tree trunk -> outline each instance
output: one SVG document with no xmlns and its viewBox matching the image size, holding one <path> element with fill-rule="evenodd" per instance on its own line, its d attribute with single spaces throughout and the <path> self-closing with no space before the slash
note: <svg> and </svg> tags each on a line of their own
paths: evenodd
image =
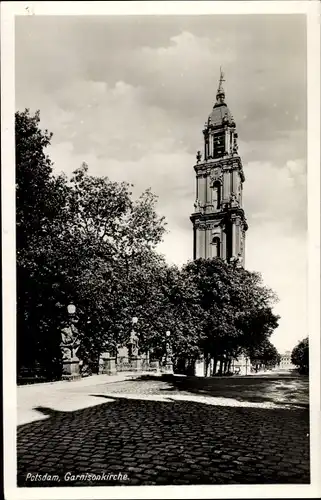
<svg viewBox="0 0 321 500">
<path fill-rule="evenodd" d="M 217 367 L 217 364 L 218 360 L 216 354 L 213 359 L 214 363 L 213 361 L 213 377 L 216 373 Z"/>
<path fill-rule="evenodd" d="M 224 360 L 224 369 L 223 371 L 224 375 L 226 374 L 227 370 L 228 363 L 228 359 L 226 357 Z"/>
<path fill-rule="evenodd" d="M 204 377 L 207 377 L 208 373 L 208 355 L 206 354 L 204 354 Z"/>
<path fill-rule="evenodd" d="M 232 359 L 230 358 L 229 357 L 227 371 L 229 374 L 231 367 Z"/>
</svg>

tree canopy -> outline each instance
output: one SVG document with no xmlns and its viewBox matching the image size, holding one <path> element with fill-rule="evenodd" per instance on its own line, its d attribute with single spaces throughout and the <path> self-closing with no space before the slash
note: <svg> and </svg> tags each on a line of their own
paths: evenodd
<svg viewBox="0 0 321 500">
<path fill-rule="evenodd" d="M 300 341 L 293 349 L 291 355 L 291 361 L 299 370 L 302 374 L 308 374 L 309 372 L 309 339 L 307 336 L 306 338 Z"/>
</svg>

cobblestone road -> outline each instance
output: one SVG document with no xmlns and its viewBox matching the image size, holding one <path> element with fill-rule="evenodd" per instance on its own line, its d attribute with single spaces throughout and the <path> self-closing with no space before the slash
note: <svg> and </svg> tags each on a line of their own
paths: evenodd
<svg viewBox="0 0 321 500">
<path fill-rule="evenodd" d="M 198 484 L 309 483 L 309 414 L 306 408 L 272 408 L 209 404 L 201 402 L 178 400 L 167 393 L 167 400 L 153 400 L 153 395 L 165 392 L 164 381 L 122 382 L 82 389 L 89 399 L 100 394 L 102 403 L 91 407 L 74 411 L 57 411 L 50 408 L 37 408 L 40 413 L 47 415 L 46 419 L 18 426 L 18 486 L 104 486 L 120 484 L 133 485 Z M 30 481 L 30 474 L 42 474 L 58 475 L 59 481 Z M 129 477 L 125 480 L 99 480 L 99 475 L 118 472 Z M 73 479 L 72 475 L 87 474 L 97 474 L 96 481 Z"/>
</svg>

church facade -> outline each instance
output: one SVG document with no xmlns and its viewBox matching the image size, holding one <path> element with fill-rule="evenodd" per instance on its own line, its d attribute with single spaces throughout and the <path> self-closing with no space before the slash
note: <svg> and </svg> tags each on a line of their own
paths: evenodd
<svg viewBox="0 0 321 500">
<path fill-rule="evenodd" d="M 193 259 L 219 257 L 228 262 L 238 259 L 243 266 L 245 259 L 245 237 L 248 227 L 242 205 L 243 186 L 245 179 L 241 158 L 238 153 L 238 135 L 233 117 L 225 101 L 225 93 L 223 87 L 223 73 L 221 72 L 215 103 L 203 130 L 204 140 L 203 153 L 199 150 L 196 157 L 197 162 L 194 168 L 196 175 L 196 199 L 193 212 L 190 218 L 193 225 Z"/>
</svg>

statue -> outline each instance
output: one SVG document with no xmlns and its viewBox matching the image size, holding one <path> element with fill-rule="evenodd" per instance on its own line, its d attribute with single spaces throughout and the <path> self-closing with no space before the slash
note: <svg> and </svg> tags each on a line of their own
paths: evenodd
<svg viewBox="0 0 321 500">
<path fill-rule="evenodd" d="M 198 164 L 201 160 L 202 158 L 202 156 L 201 151 L 197 151 L 196 157 L 197 161 Z"/>
<path fill-rule="evenodd" d="M 60 345 L 63 356 L 64 361 L 72 360 L 76 358 L 77 359 L 76 355 L 78 350 L 80 346 L 80 341 L 78 338 L 78 330 L 76 326 L 72 323 L 68 326 L 61 330 L 62 340 Z"/>
<path fill-rule="evenodd" d="M 238 202 L 236 194 L 233 191 L 230 196 L 230 203 L 232 207 L 236 207 L 239 206 L 239 202 Z"/>
<path fill-rule="evenodd" d="M 194 204 L 195 212 L 201 212 L 202 210 L 201 204 L 199 199 L 196 199 L 195 203 Z"/>
<path fill-rule="evenodd" d="M 130 354 L 130 356 L 137 356 L 138 354 L 138 341 L 139 339 L 135 331 L 133 330 L 132 329 L 130 336 L 129 342 L 128 343 Z"/>
<path fill-rule="evenodd" d="M 234 136 L 233 151 L 235 153 L 239 152 L 238 151 L 238 146 L 237 141 L 235 136 L 236 134 Z"/>
</svg>

